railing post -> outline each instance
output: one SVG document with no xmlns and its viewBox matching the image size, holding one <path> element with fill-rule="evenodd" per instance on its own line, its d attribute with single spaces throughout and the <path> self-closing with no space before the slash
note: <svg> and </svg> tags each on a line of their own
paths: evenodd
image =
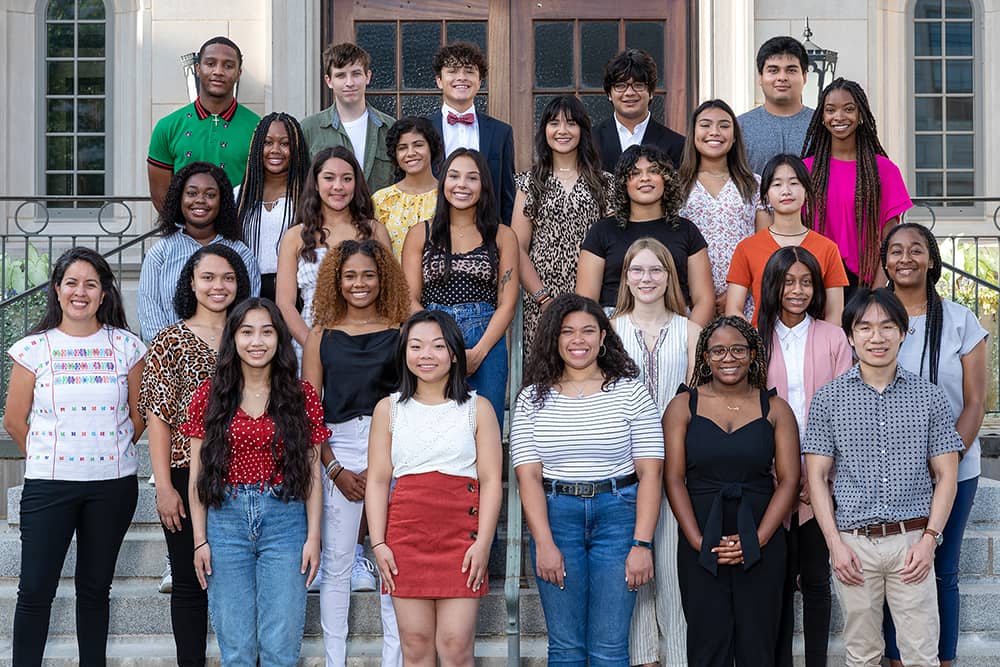
<svg viewBox="0 0 1000 667">
<path fill-rule="evenodd" d="M 518 485 L 508 447 L 507 466 L 508 478 L 507 501 L 506 566 L 504 590 L 507 616 L 506 630 L 508 647 L 507 664 L 511 667 L 517 667 L 520 663 L 520 643 L 519 600 L 523 545 L 522 544 L 522 512 L 519 498 Z M 523 378 L 522 304 L 520 298 L 510 330 L 509 397 L 510 414 L 506 422 L 509 430 L 517 397 Z"/>
</svg>

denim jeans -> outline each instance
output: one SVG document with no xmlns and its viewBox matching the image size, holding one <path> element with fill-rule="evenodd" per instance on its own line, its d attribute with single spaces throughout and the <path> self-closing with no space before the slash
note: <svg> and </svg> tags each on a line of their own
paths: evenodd
<svg viewBox="0 0 1000 667">
<path fill-rule="evenodd" d="M 294 667 L 298 663 L 305 620 L 306 594 L 306 576 L 301 573 L 302 548 L 307 534 L 306 510 L 303 501 L 282 502 L 276 489 L 258 484 L 240 484 L 229 489 L 226 499 L 219 508 L 209 508 L 207 515 L 207 539 L 210 545 L 212 574 L 208 578 L 209 613 L 220 649 L 222 665 L 226 667 L 255 667 L 258 663 L 272 667 Z"/>
<path fill-rule="evenodd" d="M 565 589 L 536 578 L 548 632 L 548 665 L 583 667 L 629 667 L 629 630 L 636 594 L 628 590 L 625 578 L 625 560 L 631 548 L 635 523 L 637 484 L 586 498 L 553 493 L 547 494 L 547 513 L 553 540 L 565 559 Z M 532 561 L 536 560 L 535 543 L 531 540 Z"/>
<path fill-rule="evenodd" d="M 490 350 L 475 373 L 468 377 L 469 385 L 490 402 L 496 414 L 501 432 L 503 431 L 505 402 L 508 374 L 508 361 L 505 335 Z M 495 311 L 493 306 L 484 302 L 474 302 L 449 306 L 433 303 L 425 305 L 427 309 L 445 312 L 455 320 L 462 332 L 466 349 L 471 349 L 481 340 Z"/>
<path fill-rule="evenodd" d="M 958 586 L 960 553 L 963 536 L 969 517 L 978 486 L 979 476 L 959 482 L 956 495 L 951 512 L 944 528 L 942 545 L 936 550 L 934 572 L 936 576 L 940 625 L 939 660 L 952 660 L 956 658 L 959 627 L 959 615 L 960 599 Z M 899 660 L 900 656 L 896 641 L 896 633 L 892 618 L 886 609 L 883 625 L 886 647 L 885 655 L 891 659 Z"/>
</svg>

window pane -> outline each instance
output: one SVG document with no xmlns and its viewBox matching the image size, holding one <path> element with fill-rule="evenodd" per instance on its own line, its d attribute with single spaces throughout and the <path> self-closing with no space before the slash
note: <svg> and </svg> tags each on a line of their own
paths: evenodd
<svg viewBox="0 0 1000 667">
<path fill-rule="evenodd" d="M 973 135 L 950 135 L 946 137 L 947 151 L 947 165 L 949 169 L 972 169 L 974 165 Z"/>
<path fill-rule="evenodd" d="M 942 100 L 938 97 L 933 98 L 915 98 L 915 129 L 919 131 L 930 131 L 942 129 Z"/>
<path fill-rule="evenodd" d="M 77 128 L 78 132 L 105 132 L 105 103 L 103 99 L 78 99 Z"/>
<path fill-rule="evenodd" d="M 53 195 L 69 195 L 74 194 L 72 190 L 72 175 L 68 174 L 46 174 L 46 194 Z M 59 204 L 59 206 L 65 206 L 65 204 Z M 47 204 L 51 207 L 53 204 Z"/>
<path fill-rule="evenodd" d="M 573 22 L 536 22 L 534 26 L 535 61 L 535 88 L 573 88 L 575 84 L 574 73 Z"/>
<path fill-rule="evenodd" d="M 948 196 L 974 196 L 974 173 L 949 173 L 947 177 L 948 191 Z"/>
<path fill-rule="evenodd" d="M 75 94 L 74 83 L 74 62 L 49 62 L 47 67 L 48 75 L 48 82 L 47 91 L 50 94 L 63 95 L 71 95 Z"/>
<path fill-rule="evenodd" d="M 971 60 L 970 61 L 946 62 L 947 92 L 952 93 L 973 93 L 973 64 Z"/>
<path fill-rule="evenodd" d="M 105 140 L 104 136 L 81 136 L 77 138 L 77 169 L 84 171 L 104 170 L 105 166 Z"/>
<path fill-rule="evenodd" d="M 358 22 L 356 26 L 356 35 L 357 43 L 369 53 L 372 59 L 372 79 L 367 90 L 379 90 L 394 89 L 396 85 L 396 27 L 394 23 L 366 23 Z"/>
<path fill-rule="evenodd" d="M 918 19 L 929 18 L 941 18 L 941 0 L 919 0 L 916 5 L 914 11 L 914 17 Z"/>
<path fill-rule="evenodd" d="M 534 99 L 533 128 L 537 129 L 543 110 L 548 103 L 556 97 L 555 95 L 535 95 Z"/>
<path fill-rule="evenodd" d="M 941 62 L 936 60 L 930 61 L 917 61 L 914 63 L 915 93 L 942 93 L 941 68 Z"/>
<path fill-rule="evenodd" d="M 103 20 L 105 17 L 104 0 L 79 0 L 79 14 L 78 18 L 82 20 Z"/>
<path fill-rule="evenodd" d="M 47 104 L 46 127 L 46 132 L 73 132 L 73 100 L 69 99 L 48 99 Z"/>
<path fill-rule="evenodd" d="M 941 24 L 936 22 L 928 23 L 923 23 L 917 22 L 914 27 L 914 55 L 919 56 L 938 56 L 942 55 L 941 44 Z"/>
<path fill-rule="evenodd" d="M 464 41 L 476 44 L 485 54 L 487 51 L 487 29 L 486 22 L 480 21 L 475 22 L 448 22 L 446 26 L 447 42 Z"/>
<path fill-rule="evenodd" d="M 79 94 L 86 95 L 99 95 L 105 93 L 105 65 L 104 61 L 83 61 L 78 62 L 79 84 Z"/>
<path fill-rule="evenodd" d="M 581 54 L 580 64 L 581 70 L 581 87 L 603 89 L 604 68 L 607 62 L 618 53 L 618 25 L 614 22 L 588 22 L 580 22 L 580 32 Z"/>
<path fill-rule="evenodd" d="M 947 130 L 973 130 L 973 116 L 974 100 L 970 97 L 953 97 L 947 99 Z"/>
<path fill-rule="evenodd" d="M 950 19 L 961 18 L 973 18 L 972 6 L 968 0 L 945 0 L 945 16 Z"/>
<path fill-rule="evenodd" d="M 419 116 L 430 117 L 434 114 L 439 114 L 441 107 L 441 100 L 440 96 L 430 95 L 409 95 L 401 97 L 402 116 Z"/>
<path fill-rule="evenodd" d="M 73 167 L 73 137 L 47 137 L 46 164 L 46 170 L 71 170 Z"/>
<path fill-rule="evenodd" d="M 47 8 L 47 19 L 52 20 L 72 20 L 75 16 L 75 4 L 74 0 L 49 0 Z"/>
<path fill-rule="evenodd" d="M 918 169 L 931 168 L 943 168 L 943 158 L 942 139 L 941 135 L 919 135 L 915 137 L 915 147 L 916 151 L 915 166 Z"/>
<path fill-rule="evenodd" d="M 596 95 L 581 95 L 580 98 L 589 115 L 594 126 L 603 121 L 611 117 L 613 113 L 613 107 L 605 94 L 598 94 Z"/>
<path fill-rule="evenodd" d="M 665 95 L 655 95 L 651 98 L 650 105 L 650 112 L 653 119 L 660 123 L 664 123 L 665 107 Z"/>
<path fill-rule="evenodd" d="M 78 57 L 105 57 L 105 24 L 101 23 L 95 24 L 78 24 Z"/>
<path fill-rule="evenodd" d="M 943 195 L 943 178 L 941 173 L 916 173 L 916 197 L 938 196 Z"/>
<path fill-rule="evenodd" d="M 396 110 L 396 99 L 395 95 L 366 95 L 366 101 L 378 110 L 387 114 L 394 118 L 397 117 Z"/>
<path fill-rule="evenodd" d="M 973 56 L 973 24 L 970 22 L 962 22 L 960 23 L 950 23 L 946 24 L 946 55 L 951 56 Z"/>
<path fill-rule="evenodd" d="M 47 24 L 47 57 L 74 57 L 74 32 L 72 24 Z"/>
<path fill-rule="evenodd" d="M 105 193 L 105 174 L 81 174 L 77 176 L 77 194 L 82 195 L 101 195 Z"/>
<path fill-rule="evenodd" d="M 656 63 L 658 71 L 658 86 L 663 87 L 665 74 L 664 61 L 664 24 L 660 22 L 638 21 L 628 21 L 625 28 L 625 45 L 629 48 L 639 48 L 649 53 Z"/>
<path fill-rule="evenodd" d="M 441 24 L 437 22 L 408 22 L 402 24 L 402 89 L 436 89 L 435 75 L 431 62 L 431 54 L 441 45 Z"/>
</svg>

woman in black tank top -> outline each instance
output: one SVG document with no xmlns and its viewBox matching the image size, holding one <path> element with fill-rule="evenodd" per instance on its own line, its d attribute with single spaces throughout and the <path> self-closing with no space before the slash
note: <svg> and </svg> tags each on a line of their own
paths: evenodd
<svg viewBox="0 0 1000 667">
<path fill-rule="evenodd" d="M 688 624 L 688 664 L 710 667 L 773 665 L 785 572 L 784 531 L 777 530 L 797 499 L 799 472 L 798 432 L 794 415 L 786 402 L 766 389 L 766 366 L 762 343 L 756 331 L 741 317 L 720 317 L 703 329 L 698 341 L 692 387 L 671 400 L 665 415 L 666 455 L 665 481 L 668 498 L 685 539 L 679 540 L 677 559 L 682 602 Z M 777 486 L 772 482 L 772 464 L 777 478 Z"/>
</svg>

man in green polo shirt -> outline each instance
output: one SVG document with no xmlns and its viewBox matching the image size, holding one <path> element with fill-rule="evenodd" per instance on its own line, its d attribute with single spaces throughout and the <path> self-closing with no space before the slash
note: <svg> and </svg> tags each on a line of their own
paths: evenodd
<svg viewBox="0 0 1000 667">
<path fill-rule="evenodd" d="M 205 42 L 201 47 L 195 72 L 200 81 L 199 95 L 195 102 L 183 107 L 161 119 L 156 125 L 151 136 L 147 162 L 147 168 L 151 199 L 156 209 L 160 211 L 173 173 L 190 162 L 205 161 L 217 165 L 225 171 L 233 186 L 240 184 L 244 176 L 252 135 L 260 119 L 258 115 L 235 100 L 234 90 L 242 71 L 242 54 L 238 46 L 226 37 L 217 36 Z"/>
<path fill-rule="evenodd" d="M 396 120 L 367 104 L 365 97 L 366 88 L 372 76 L 370 55 L 363 49 L 351 42 L 328 46 L 323 53 L 324 82 L 334 93 L 334 104 L 317 114 L 305 118 L 302 123 L 303 134 L 312 156 L 327 147 L 344 146 L 352 150 L 363 170 L 367 186 L 372 193 L 393 183 L 394 163 L 387 154 L 385 138 L 389 128 Z"/>
</svg>

